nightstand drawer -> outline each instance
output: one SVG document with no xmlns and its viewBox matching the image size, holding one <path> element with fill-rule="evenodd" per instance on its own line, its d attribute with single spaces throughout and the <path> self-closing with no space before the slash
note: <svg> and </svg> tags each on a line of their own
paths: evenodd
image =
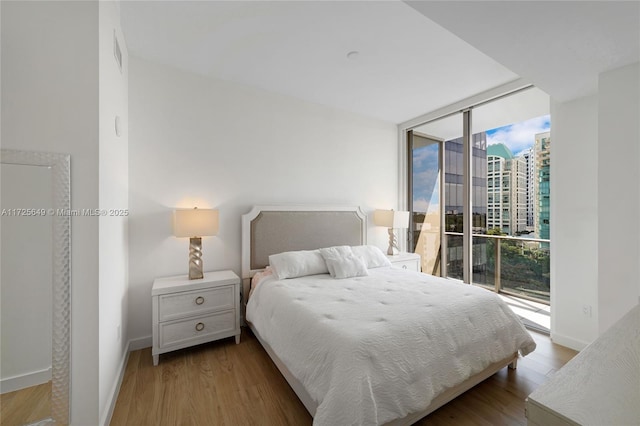
<svg viewBox="0 0 640 426">
<path fill-rule="evenodd" d="M 395 268 L 410 270 L 415 271 L 419 271 L 419 262 L 416 260 L 411 260 L 407 261 L 397 262 L 392 263 L 392 267 Z"/>
<path fill-rule="evenodd" d="M 235 308 L 235 299 L 234 290 L 236 286 L 230 285 L 220 287 L 162 295 L 159 298 L 159 321 L 165 321 L 182 318 L 189 316 L 197 315 L 231 309 Z"/>
<path fill-rule="evenodd" d="M 421 272 L 421 258 L 419 254 L 413 253 L 408 253 L 404 252 L 396 255 L 387 255 L 387 257 L 390 261 L 393 268 L 403 269 L 412 271 Z"/>
<path fill-rule="evenodd" d="M 221 312 L 206 316 L 159 324 L 159 347 L 164 348 L 169 346 L 184 345 L 189 343 L 194 344 L 212 340 L 216 335 L 224 333 L 230 334 L 235 330 L 236 310 L 228 310 L 230 311 Z"/>
<path fill-rule="evenodd" d="M 154 366 L 158 364 L 160 354 L 228 337 L 234 336 L 236 345 L 240 343 L 240 279 L 232 270 L 205 272 L 203 278 L 190 280 L 186 275 L 170 277 L 155 278 L 152 288 L 152 337 L 153 341 L 152 352 Z"/>
</svg>

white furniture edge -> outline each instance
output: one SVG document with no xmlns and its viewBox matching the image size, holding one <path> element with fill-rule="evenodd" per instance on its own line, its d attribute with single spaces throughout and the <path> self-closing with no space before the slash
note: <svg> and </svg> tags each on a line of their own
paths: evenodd
<svg viewBox="0 0 640 426">
<path fill-rule="evenodd" d="M 264 211 L 355 211 L 363 220 L 363 239 L 362 244 L 366 244 L 366 218 L 359 207 L 331 206 L 306 206 L 302 205 L 286 206 L 256 206 L 248 213 L 242 216 L 242 280 L 243 290 L 248 287 L 251 277 L 260 270 L 251 270 L 250 266 L 251 221 Z M 409 414 L 403 418 L 392 421 L 386 426 L 401 426 L 410 425 L 421 419 L 504 368 L 508 366 L 514 370 L 517 365 L 518 353 L 514 354 L 505 359 L 490 365 L 482 371 L 470 377 L 460 384 L 446 390 L 434 398 L 425 410 Z M 300 381 L 296 379 L 283 362 L 257 332 L 251 323 L 247 323 L 251 330 L 305 407 L 312 416 L 316 413 L 317 404 L 308 393 Z M 247 304 L 243 297 L 243 308 Z"/>
<path fill-rule="evenodd" d="M 404 252 L 399 252 L 398 254 L 392 255 L 386 255 L 389 260 L 393 262 L 394 261 L 399 261 L 410 260 L 421 259 L 421 257 L 418 253 Z"/>
<path fill-rule="evenodd" d="M 549 425 L 609 424 L 636 424 L 640 419 L 640 362 L 640 304 L 633 308 L 601 335 L 551 376 L 548 380 L 533 391 L 526 400 L 526 408 L 528 424 Z"/>
</svg>

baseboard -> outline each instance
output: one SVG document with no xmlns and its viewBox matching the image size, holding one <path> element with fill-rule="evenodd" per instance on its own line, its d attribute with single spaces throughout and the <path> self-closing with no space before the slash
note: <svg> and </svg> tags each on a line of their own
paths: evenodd
<svg viewBox="0 0 640 426">
<path fill-rule="evenodd" d="M 152 335 L 144 337 L 129 340 L 129 351 L 133 351 L 142 349 L 153 346 L 152 345 Z"/>
<path fill-rule="evenodd" d="M 45 383 L 51 380 L 52 376 L 51 368 L 50 368 L 21 375 L 10 377 L 0 380 L 0 394 L 2 394 L 15 391 L 29 387 Z"/>
<path fill-rule="evenodd" d="M 100 419 L 100 425 L 104 426 L 108 426 L 111 421 L 123 379 L 129 357 L 131 351 L 147 348 L 152 346 L 152 335 L 140 338 L 128 340 L 127 348 L 119 366 L 118 376 L 110 393 L 109 401 L 105 410 Z"/>
<path fill-rule="evenodd" d="M 550 337 L 553 342 L 562 346 L 564 346 L 574 350 L 579 351 L 583 350 L 589 343 L 585 342 L 555 333 L 552 332 Z"/>
<path fill-rule="evenodd" d="M 108 426 L 111 421 L 121 386 L 128 361 L 130 352 L 129 348 L 131 344 L 131 341 L 129 341 L 123 357 L 122 358 L 119 366 L 118 367 L 118 374 L 116 379 L 110 392 L 109 399 L 106 407 L 104 411 L 101 416 L 99 424 L 103 426 Z"/>
</svg>

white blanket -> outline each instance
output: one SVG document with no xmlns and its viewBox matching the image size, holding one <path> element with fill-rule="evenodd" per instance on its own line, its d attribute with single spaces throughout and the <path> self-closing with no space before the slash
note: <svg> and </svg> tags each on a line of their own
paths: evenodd
<svg viewBox="0 0 640 426">
<path fill-rule="evenodd" d="M 255 289 L 247 307 L 247 319 L 318 404 L 313 425 L 379 425 L 425 409 L 438 394 L 516 352 L 526 355 L 535 349 L 535 343 L 510 308 L 495 294 L 483 289 L 419 273 L 386 267 L 369 270 L 370 276 L 336 280 L 326 274 L 283 280 L 267 279 Z"/>
</svg>

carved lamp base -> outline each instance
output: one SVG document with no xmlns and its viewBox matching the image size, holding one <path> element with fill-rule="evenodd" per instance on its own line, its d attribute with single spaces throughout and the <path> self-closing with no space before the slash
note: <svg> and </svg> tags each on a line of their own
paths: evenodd
<svg viewBox="0 0 640 426">
<path fill-rule="evenodd" d="M 202 237 L 190 237 L 189 256 L 189 279 L 202 279 L 203 277 L 202 245 Z"/>
</svg>

